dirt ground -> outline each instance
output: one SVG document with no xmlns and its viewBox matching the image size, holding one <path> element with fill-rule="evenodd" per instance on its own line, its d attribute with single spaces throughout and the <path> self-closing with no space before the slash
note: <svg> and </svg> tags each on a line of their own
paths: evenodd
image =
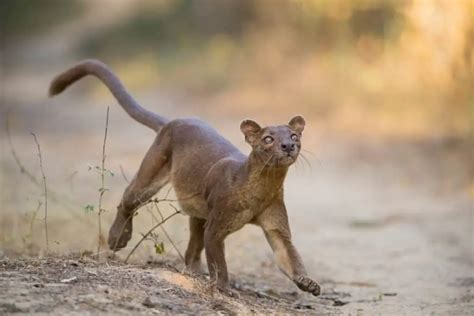
<svg viewBox="0 0 474 316">
<path fill-rule="evenodd" d="M 295 291 L 281 292 L 263 288 L 249 279 L 242 279 L 232 285 L 240 290 L 240 299 L 233 299 L 216 291 L 204 277 L 185 275 L 168 264 L 150 262 L 144 265 L 125 265 L 118 261 L 111 261 L 106 264 L 99 264 L 95 261 L 87 258 L 47 257 L 49 258 L 21 258 L 13 259 L 5 258 L 0 261 L 0 313 L 7 313 L 90 314 L 102 313 L 117 314 L 148 314 L 165 313 L 196 314 L 219 313 L 229 314 L 268 313 L 299 313 L 318 312 L 333 313 L 338 311 L 334 306 L 345 304 L 338 298 L 343 298 L 345 294 L 336 292 L 326 294 L 316 299 L 306 299 Z"/>
</svg>

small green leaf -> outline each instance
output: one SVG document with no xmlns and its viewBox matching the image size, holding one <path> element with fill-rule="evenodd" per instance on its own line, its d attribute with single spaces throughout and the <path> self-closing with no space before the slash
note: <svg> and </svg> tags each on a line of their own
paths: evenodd
<svg viewBox="0 0 474 316">
<path fill-rule="evenodd" d="M 84 209 L 86 213 L 90 213 L 94 211 L 94 205 L 88 204 L 84 207 Z"/>
<path fill-rule="evenodd" d="M 107 169 L 105 169 L 103 170 L 106 175 L 109 175 L 113 177 L 114 175 L 114 174 L 111 170 Z"/>
<path fill-rule="evenodd" d="M 163 242 L 158 243 L 160 244 L 155 244 L 155 251 L 156 253 L 161 255 L 162 254 L 165 252 L 165 248 Z"/>
</svg>

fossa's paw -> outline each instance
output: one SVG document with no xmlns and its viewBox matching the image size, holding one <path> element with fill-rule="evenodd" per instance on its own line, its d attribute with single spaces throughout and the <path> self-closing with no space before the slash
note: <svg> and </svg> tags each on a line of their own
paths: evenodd
<svg viewBox="0 0 474 316">
<path fill-rule="evenodd" d="M 314 295 L 315 296 L 319 296 L 321 292 L 321 289 L 318 283 L 309 278 L 305 276 L 299 276 L 294 279 L 295 284 L 302 290 L 306 292 L 308 292 Z"/>
<path fill-rule="evenodd" d="M 235 290 L 230 288 L 230 286 L 219 287 L 218 285 L 217 289 L 222 293 L 228 296 L 239 300 L 240 296 L 239 292 Z"/>
<path fill-rule="evenodd" d="M 125 247 L 131 238 L 132 234 L 132 224 L 131 220 L 125 221 L 117 217 L 114 222 L 110 229 L 108 239 L 108 245 L 111 250 L 119 250 Z"/>
<path fill-rule="evenodd" d="M 204 274 L 204 270 L 201 261 L 199 261 L 201 260 L 190 263 L 186 263 L 186 271 L 191 274 L 195 274 L 199 275 Z"/>
</svg>

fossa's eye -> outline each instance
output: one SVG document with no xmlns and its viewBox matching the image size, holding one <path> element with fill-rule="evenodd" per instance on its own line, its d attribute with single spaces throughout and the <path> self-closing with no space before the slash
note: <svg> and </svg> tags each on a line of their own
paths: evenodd
<svg viewBox="0 0 474 316">
<path fill-rule="evenodd" d="M 270 144 L 273 143 L 274 140 L 273 137 L 269 136 L 267 136 L 263 139 L 266 144 Z"/>
<path fill-rule="evenodd" d="M 291 138 L 293 141 L 297 141 L 298 140 L 298 136 L 296 134 L 292 134 L 291 137 Z"/>
</svg>

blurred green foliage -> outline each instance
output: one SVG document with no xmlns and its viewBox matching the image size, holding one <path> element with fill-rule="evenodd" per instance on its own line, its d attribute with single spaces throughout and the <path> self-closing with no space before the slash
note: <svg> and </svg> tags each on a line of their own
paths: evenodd
<svg viewBox="0 0 474 316">
<path fill-rule="evenodd" d="M 241 35 L 246 23 L 250 21 L 254 15 L 252 1 L 247 0 L 239 1 L 231 1 L 213 2 L 211 6 L 207 1 L 201 2 L 187 0 L 170 1 L 168 6 L 153 5 L 153 1 L 142 2 L 134 15 L 121 23 L 103 31 L 92 34 L 82 43 L 81 49 L 84 55 L 121 57 L 140 54 L 145 50 L 158 51 L 162 54 L 169 56 L 181 51 L 196 50 L 202 49 L 210 38 L 218 34 L 226 34 L 233 37 L 237 37 Z"/>
<path fill-rule="evenodd" d="M 404 25 L 404 16 L 398 12 L 403 8 L 405 1 L 382 1 L 378 2 L 361 0 L 343 3 L 344 10 L 335 10 L 331 1 L 286 1 L 274 0 L 271 5 L 266 1 L 238 0 L 210 1 L 175 0 L 173 1 L 138 1 L 130 17 L 108 27 L 89 34 L 79 45 L 79 54 L 85 58 L 92 56 L 108 61 L 141 58 L 145 55 L 152 56 L 150 66 L 172 81 L 172 76 L 179 76 L 178 81 L 187 81 L 187 86 L 198 91 L 212 90 L 225 88 L 239 70 L 234 68 L 236 61 L 253 60 L 256 47 L 254 42 L 265 38 L 249 40 L 249 36 L 258 32 L 278 33 L 280 28 L 286 28 L 290 33 L 288 38 L 297 44 L 293 57 L 309 52 L 338 49 L 338 54 L 352 54 L 352 50 L 359 38 L 366 36 L 382 40 L 394 41 Z"/>
<path fill-rule="evenodd" d="M 0 21 L 6 40 L 24 38 L 36 35 L 62 23 L 67 20 L 76 17 L 82 13 L 84 9 L 83 4 L 77 0 L 0 0 Z"/>
<path fill-rule="evenodd" d="M 272 6 L 265 1 L 236 0 L 218 1 L 207 1 L 173 0 L 166 6 L 153 5 L 151 1 L 140 2 L 141 6 L 133 16 L 120 24 L 90 35 L 81 45 L 81 50 L 84 55 L 104 57 L 129 56 L 148 50 L 169 56 L 191 51 L 195 53 L 204 50 L 212 37 L 221 33 L 238 42 L 246 27 L 267 28 L 284 24 L 292 28 L 309 49 L 337 45 L 343 40 L 356 40 L 363 35 L 392 39 L 398 35 L 404 24 L 404 16 L 398 12 L 405 5 L 405 1 L 390 1 L 368 2 L 362 0 L 345 3 L 347 13 L 334 11 L 330 1 L 307 1 L 313 5 L 308 8 L 304 1 L 272 1 Z"/>
<path fill-rule="evenodd" d="M 280 3 L 279 7 L 287 10 L 279 10 L 275 9 L 278 23 L 289 23 L 299 36 L 299 40 L 304 42 L 310 49 L 323 49 L 340 48 L 341 44 L 346 46 L 351 45 L 361 37 L 365 36 L 374 37 L 378 39 L 396 40 L 407 21 L 401 11 L 406 5 L 407 1 L 394 1 L 390 0 L 382 1 L 359 0 L 349 1 L 326 1 L 322 0 L 310 1 L 303 1 Z"/>
<path fill-rule="evenodd" d="M 80 43 L 79 52 L 84 58 L 92 56 L 110 61 L 139 58 L 144 55 L 153 56 L 150 62 L 150 67 L 154 67 L 169 78 L 175 74 L 178 67 L 194 69 L 185 75 L 195 88 L 199 89 L 216 88 L 224 86 L 229 78 L 226 76 L 228 68 L 226 64 L 230 59 L 231 47 L 234 43 L 240 41 L 247 25 L 256 19 L 256 11 L 255 2 L 250 0 L 204 1 L 176 0 L 174 1 L 143 1 L 137 2 L 134 13 L 128 18 L 110 27 L 89 35 Z"/>
</svg>

